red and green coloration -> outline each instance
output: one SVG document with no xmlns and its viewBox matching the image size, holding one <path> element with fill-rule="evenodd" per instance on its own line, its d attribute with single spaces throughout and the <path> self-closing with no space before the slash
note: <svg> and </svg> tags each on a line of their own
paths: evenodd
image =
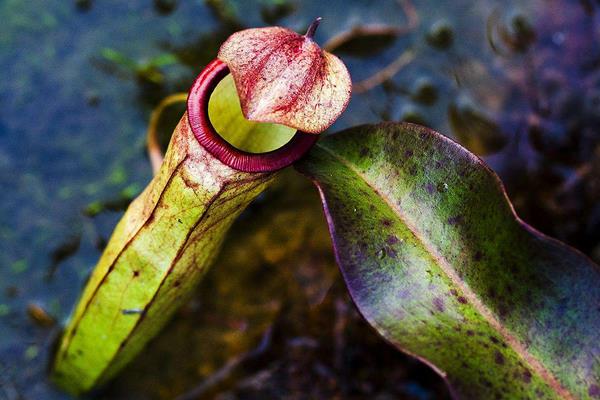
<svg viewBox="0 0 600 400">
<path fill-rule="evenodd" d="M 224 58 L 210 63 L 194 83 L 188 98 L 188 112 L 183 116 L 174 132 L 164 161 L 158 173 L 142 193 L 130 206 L 116 228 L 85 289 L 60 342 L 52 372 L 54 381 L 71 393 L 81 393 L 107 381 L 126 365 L 164 325 L 175 311 L 186 299 L 213 260 L 230 225 L 248 204 L 275 179 L 276 171 L 291 164 L 307 152 L 317 139 L 317 135 L 299 132 L 286 144 L 279 148 L 263 153 L 251 153 L 237 149 L 216 132 L 209 117 L 209 98 L 221 80 L 231 71 L 234 77 L 244 76 L 245 67 Z M 227 41 L 222 52 L 235 47 L 238 55 L 248 53 L 259 59 L 283 60 L 281 52 L 285 52 L 286 65 L 284 69 L 292 74 L 252 65 L 251 71 L 277 90 L 278 99 L 268 98 L 265 86 L 253 85 L 247 80 L 235 81 L 240 98 L 227 95 L 233 109 L 240 100 L 243 110 L 253 110 L 252 104 L 268 104 L 272 117 L 263 119 L 298 129 L 305 125 L 292 123 L 309 114 L 313 116 L 308 127 L 311 133 L 316 133 L 330 125 L 344 109 L 348 100 L 330 99 L 339 92 L 329 90 L 329 82 L 340 80 L 334 75 L 340 67 L 328 68 L 331 58 L 319 50 L 309 37 L 300 41 L 309 42 L 294 50 L 291 58 L 289 47 L 281 46 L 281 32 L 291 32 L 280 28 L 267 28 L 240 32 Z M 241 127 L 241 135 L 250 134 L 257 127 L 234 113 L 224 112 L 216 117 L 228 120 L 220 126 Z M 262 126 L 264 148 L 270 148 L 268 130 L 281 131 L 274 126 Z M 243 41 L 257 34 L 261 37 L 260 46 L 273 42 L 272 46 L 265 48 Z M 305 91 L 319 98 L 319 109 L 306 109 L 318 105 L 306 100 Z M 350 79 L 342 79 L 341 87 L 349 94 Z M 252 114 L 262 120 L 265 113 Z"/>
<path fill-rule="evenodd" d="M 329 127 L 345 109 L 349 101 L 351 93 L 351 82 L 349 74 L 343 62 L 334 55 L 324 51 L 312 39 L 320 20 L 319 17 L 309 28 L 305 35 L 300 35 L 287 29 L 276 27 L 249 29 L 235 33 L 221 46 L 218 57 L 229 66 L 236 85 L 245 117 L 249 120 L 282 124 L 309 133 L 320 133 Z"/>
<path fill-rule="evenodd" d="M 306 153 L 318 139 L 318 135 L 314 135 L 301 132 L 297 132 L 290 141 L 277 150 L 264 153 L 250 153 L 239 149 L 230 144 L 216 132 L 208 116 L 208 105 L 209 97 L 205 93 L 211 93 L 216 86 L 229 72 L 228 65 L 218 59 L 211 62 L 198 77 L 192 87 L 188 99 L 189 123 L 194 134 L 199 143 L 212 155 L 228 166 L 244 172 L 259 172 L 274 171 L 290 165 Z"/>
<path fill-rule="evenodd" d="M 351 82 L 349 74 L 343 62 L 335 56 L 322 50 L 312 39 L 320 21 L 319 17 L 309 28 L 304 36 L 284 28 L 276 27 L 248 29 L 233 34 L 220 48 L 218 59 L 209 64 L 193 84 L 188 101 L 188 112 L 191 126 L 200 144 L 222 162 L 236 169 L 248 172 L 260 172 L 276 170 L 292 164 L 308 151 L 318 138 L 317 134 L 330 127 L 346 108 L 351 94 Z M 300 130 L 289 142 L 277 150 L 260 154 L 250 153 L 236 148 L 218 135 L 208 117 L 208 96 L 203 95 L 213 90 L 218 82 L 230 72 L 233 77 L 244 117 L 251 121 L 280 124 Z"/>
<path fill-rule="evenodd" d="M 385 124 L 359 127 L 327 137 L 297 167 L 314 180 L 320 191 L 335 248 L 336 257 L 354 301 L 365 319 L 392 345 L 426 362 L 446 378 L 455 397 L 464 399 L 517 398 L 540 399 L 591 399 L 600 397 L 600 268 L 580 253 L 557 241 L 546 237 L 525 224 L 516 216 L 497 176 L 478 158 L 454 142 L 429 129 L 409 124 Z"/>
</svg>

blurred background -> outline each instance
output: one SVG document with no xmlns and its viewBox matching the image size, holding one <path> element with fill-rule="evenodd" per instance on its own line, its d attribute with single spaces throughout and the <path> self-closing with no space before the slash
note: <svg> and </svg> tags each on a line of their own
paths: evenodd
<svg viewBox="0 0 600 400">
<path fill-rule="evenodd" d="M 231 0 L 0 0 L 0 284 L 0 399 L 70 399 L 49 384 L 45 375 L 53 345 L 109 235 L 125 209 L 152 177 L 145 149 L 145 132 L 151 111 L 166 95 L 188 90 L 194 78 L 215 55 L 219 46 L 231 33 L 242 28 L 277 24 L 302 32 L 317 15 L 324 18 L 315 39 L 347 62 L 356 90 L 347 111 L 330 131 L 385 120 L 420 122 L 450 136 L 484 158 L 501 177 L 520 216 L 539 230 L 563 240 L 600 262 L 600 0 L 265 0 L 253 1 Z M 303 398 L 440 399 L 449 397 L 444 384 L 431 370 L 388 346 L 359 318 L 348 297 L 332 257 L 330 242 L 317 195 L 306 180 L 290 169 L 272 189 L 260 196 L 234 225 L 220 256 L 192 300 L 121 376 L 89 399 L 232 399 Z M 184 109 L 183 105 L 169 108 L 160 125 L 164 143 Z"/>
</svg>

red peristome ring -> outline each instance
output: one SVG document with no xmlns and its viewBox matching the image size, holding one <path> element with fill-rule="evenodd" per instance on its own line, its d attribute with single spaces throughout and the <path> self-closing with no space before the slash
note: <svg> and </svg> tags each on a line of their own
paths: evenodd
<svg viewBox="0 0 600 400">
<path fill-rule="evenodd" d="M 188 95 L 187 108 L 189 122 L 193 133 L 200 144 L 211 154 L 225 164 L 237 170 L 248 172 L 271 172 L 287 167 L 302 157 L 318 140 L 320 134 L 310 134 L 298 131 L 289 142 L 280 148 L 272 151 L 258 154 L 246 152 L 236 148 L 221 137 L 215 130 L 208 116 L 208 107 L 210 95 L 218 84 L 229 72 L 227 65 L 218 58 L 209 63 L 196 79 Z"/>
</svg>

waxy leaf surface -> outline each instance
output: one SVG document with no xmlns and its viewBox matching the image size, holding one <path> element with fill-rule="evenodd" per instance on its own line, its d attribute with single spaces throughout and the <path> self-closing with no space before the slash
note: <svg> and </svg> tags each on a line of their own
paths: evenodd
<svg viewBox="0 0 600 400">
<path fill-rule="evenodd" d="M 433 131 L 409 123 L 359 127 L 324 138 L 297 167 L 314 180 L 320 191 L 334 244 L 337 260 L 356 305 L 367 321 L 394 346 L 425 361 L 446 378 L 455 397 L 465 399 L 514 398 L 599 398 L 600 391 L 600 269 L 585 256 L 557 241 L 544 236 L 517 218 L 496 175 L 478 158 L 457 144 Z"/>
<path fill-rule="evenodd" d="M 309 133 L 320 133 L 330 126 L 344 110 L 349 102 L 351 91 L 351 82 L 349 74 L 343 62 L 335 56 L 322 50 L 311 38 L 280 27 L 269 27 L 243 30 L 235 33 L 221 46 L 218 57 L 227 64 L 234 79 L 240 100 L 243 113 L 249 120 L 281 124 Z"/>
<path fill-rule="evenodd" d="M 87 391 L 109 380 L 137 355 L 148 342 L 166 324 L 177 308 L 189 298 L 197 284 L 216 256 L 229 227 L 246 206 L 272 182 L 276 173 L 246 173 L 235 170 L 223 164 L 201 147 L 191 131 L 186 113 L 174 132 L 164 161 L 160 170 L 144 191 L 130 206 L 116 228 L 86 286 L 62 338 L 53 366 L 53 380 L 64 389 L 76 394 Z"/>
</svg>

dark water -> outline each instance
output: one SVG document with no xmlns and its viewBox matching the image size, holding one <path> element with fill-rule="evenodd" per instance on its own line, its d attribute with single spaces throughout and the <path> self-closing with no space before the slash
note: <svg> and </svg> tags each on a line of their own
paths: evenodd
<svg viewBox="0 0 600 400">
<path fill-rule="evenodd" d="M 52 342 L 70 311 L 110 232 L 130 199 L 145 186 L 152 175 L 145 152 L 145 132 L 150 111 L 165 95 L 187 90 L 196 74 L 214 57 L 219 45 L 230 33 L 243 27 L 279 24 L 302 32 L 315 16 L 325 17 L 316 37 L 321 42 L 355 26 L 371 24 L 407 27 L 407 17 L 400 2 L 375 0 L 331 1 L 117 1 L 1 0 L 0 5 L 0 291 L 0 399 L 67 399 L 45 381 L 45 370 Z M 483 156 L 502 177 L 520 214 L 536 227 L 575 246 L 600 260 L 600 4 L 596 1 L 440 1 L 415 1 L 417 19 L 411 29 L 398 36 L 383 35 L 352 41 L 336 51 L 346 62 L 356 83 L 368 78 L 409 50 L 414 59 L 388 81 L 354 97 L 347 111 L 331 130 L 382 120 L 406 120 L 424 123 L 456 139 Z M 255 345 L 268 325 L 284 324 L 286 335 L 257 366 L 244 367 L 211 390 L 243 398 L 261 398 L 306 393 L 309 387 L 315 397 L 341 395 L 431 398 L 445 395 L 443 384 L 427 369 L 390 350 L 362 324 L 349 305 L 332 260 L 316 196 L 301 179 L 292 174 L 254 205 L 235 228 L 219 261 L 197 297 L 137 362 L 100 397 L 107 398 L 170 398 L 197 385 L 232 358 Z M 282 309 L 291 317 L 281 323 Z"/>
</svg>

